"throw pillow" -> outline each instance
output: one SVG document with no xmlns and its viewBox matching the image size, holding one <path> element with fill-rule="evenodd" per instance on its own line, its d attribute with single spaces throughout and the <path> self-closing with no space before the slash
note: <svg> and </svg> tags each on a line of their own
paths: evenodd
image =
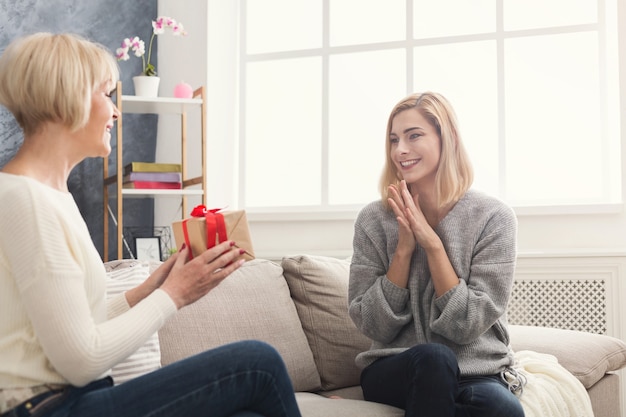
<svg viewBox="0 0 626 417">
<path fill-rule="evenodd" d="M 285 278 L 288 284 L 316 363 L 321 379 L 323 390 L 330 390 L 360 384 L 360 369 L 353 363 L 357 354 L 369 349 L 371 341 L 356 328 L 348 314 L 348 284 L 350 261 L 327 257 L 302 255 L 282 258 L 282 263 Z"/>
<path fill-rule="evenodd" d="M 140 348 L 127 358 L 112 368 L 111 374 L 116 385 L 137 377 L 160 368 L 161 364 L 161 356 L 158 335 L 156 332 Z M 107 272 L 107 298 L 111 298 L 132 288 L 138 285 L 150 276 L 150 264 L 135 260 L 119 260 L 105 263 L 105 269 Z"/>
<path fill-rule="evenodd" d="M 320 379 L 305 335 L 280 266 L 268 260 L 257 259 L 248 261 L 200 300 L 183 308 L 163 326 L 159 332 L 162 360 L 162 364 L 165 365 L 203 351 L 235 341 L 254 339 L 263 341 L 273 346 L 279 353 L 284 361 L 296 391 L 314 391 L 320 388 Z"/>
<path fill-rule="evenodd" d="M 598 381 L 608 372 L 616 371 L 626 366 L 626 342 L 610 336 L 577 331 L 533 326 L 509 325 L 511 344 L 514 351 L 529 350 L 555 356 L 561 365 L 574 375 L 588 389 Z"/>
</svg>

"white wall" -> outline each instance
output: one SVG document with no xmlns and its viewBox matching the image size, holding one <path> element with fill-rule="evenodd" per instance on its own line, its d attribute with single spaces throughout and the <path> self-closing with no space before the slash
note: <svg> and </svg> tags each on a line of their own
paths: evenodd
<svg viewBox="0 0 626 417">
<path fill-rule="evenodd" d="M 159 0 L 160 14 L 173 17 L 184 23 L 190 35 L 183 42 L 191 44 L 182 49 L 180 43 L 162 36 L 159 40 L 159 72 L 162 77 L 161 96 L 182 78 L 194 85 L 207 84 L 209 102 L 208 148 L 209 206 L 237 208 L 235 185 L 237 147 L 235 141 L 237 136 L 235 114 L 237 104 L 236 84 L 237 80 L 236 65 L 238 28 L 231 23 L 238 12 L 235 1 L 205 0 Z M 626 214 L 621 204 L 604 212 L 592 214 L 532 214 L 518 210 L 519 228 L 519 250 L 522 256 L 538 254 L 626 255 Z M 347 256 L 351 251 L 352 226 L 355 213 L 321 213 L 312 218 L 293 213 L 261 214 L 248 211 L 248 215 L 255 249 L 258 257 L 275 258 L 296 253 L 314 253 L 335 256 Z M 626 3 L 620 0 L 619 7 L 621 102 L 626 104 Z M 175 154 L 176 148 L 171 138 L 179 129 L 173 121 L 160 121 L 157 158 L 164 158 Z M 158 204 L 156 216 L 157 224 L 169 224 L 175 215 Z M 626 112 L 621 110 L 622 134 L 622 166 L 626 165 Z M 622 169 L 622 193 L 626 197 L 626 170 Z"/>
<path fill-rule="evenodd" d="M 159 15 L 171 17 L 182 23 L 189 34 L 182 39 L 165 34 L 159 36 L 159 58 L 158 72 L 161 79 L 160 96 L 172 96 L 173 87 L 179 82 L 185 81 L 195 89 L 202 85 L 206 86 L 208 111 L 207 120 L 207 138 L 208 204 L 212 207 L 236 206 L 233 183 L 238 167 L 226 161 L 236 161 L 236 153 L 234 109 L 236 97 L 232 92 L 236 90 L 237 75 L 232 69 L 236 58 L 237 28 L 224 25 L 224 21 L 235 13 L 236 2 L 209 0 L 190 0 L 183 2 L 172 0 L 158 0 Z M 160 116 L 156 156 L 157 161 L 177 161 L 181 158 L 179 141 L 181 125 L 178 116 Z M 199 175 L 200 167 L 199 151 L 200 123 L 199 114 L 190 113 L 188 119 L 188 135 L 190 175 Z M 155 225 L 168 225 L 181 216 L 178 199 L 158 199 L 155 205 Z M 190 204 L 200 204 L 200 199 L 190 199 Z M 217 62 L 211 59 L 216 56 L 221 57 Z M 233 61 L 229 65 L 225 60 Z"/>
</svg>

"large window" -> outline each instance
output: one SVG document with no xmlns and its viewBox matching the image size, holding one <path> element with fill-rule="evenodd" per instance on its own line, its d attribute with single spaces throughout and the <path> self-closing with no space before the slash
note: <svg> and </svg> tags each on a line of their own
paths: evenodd
<svg viewBox="0 0 626 417">
<path fill-rule="evenodd" d="M 378 180 L 384 158 L 385 129 L 389 111 L 398 100 L 414 91 L 434 90 L 446 96 L 456 109 L 462 134 L 474 164 L 476 176 L 474 187 L 500 197 L 515 206 L 599 206 L 621 202 L 617 57 L 616 5 L 614 0 L 365 0 L 242 0 L 240 64 L 240 201 L 247 209 L 333 210 L 356 207 L 378 198 Z"/>
</svg>

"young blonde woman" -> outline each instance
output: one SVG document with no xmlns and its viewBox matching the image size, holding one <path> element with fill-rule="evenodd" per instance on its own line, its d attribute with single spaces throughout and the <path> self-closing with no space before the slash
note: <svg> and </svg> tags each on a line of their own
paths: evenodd
<svg viewBox="0 0 626 417">
<path fill-rule="evenodd" d="M 15 40 L 5 50 L 0 59 L 0 104 L 11 111 L 24 133 L 24 141 L 17 153 L 0 171 L 0 378 L 0 416 L 5 417 L 46 417 L 235 416 L 300 417 L 289 376 L 278 353 L 268 345 L 253 341 L 240 342 L 205 352 L 116 386 L 107 375 L 108 370 L 134 352 L 179 309 L 196 301 L 218 285 L 242 264 L 241 253 L 231 242 L 225 242 L 188 261 L 188 249 L 184 248 L 170 258 L 141 285 L 107 302 L 105 296 L 105 269 L 67 185 L 68 173 L 87 157 L 107 157 L 111 150 L 109 133 L 120 113 L 110 98 L 118 77 L 118 68 L 114 57 L 100 46 L 75 35 L 39 33 Z"/>
<path fill-rule="evenodd" d="M 382 199 L 365 206 L 356 220 L 349 288 L 349 312 L 356 326 L 372 340 L 371 349 L 357 356 L 357 363 L 362 369 L 361 382 L 365 399 L 404 408 L 408 417 L 520 417 L 524 415 L 521 404 L 502 376 L 513 364 L 513 353 L 509 348 L 506 309 L 512 287 L 516 256 L 517 221 L 513 211 L 501 201 L 470 189 L 473 178 L 471 165 L 461 140 L 454 111 L 446 99 L 435 92 L 409 95 L 395 106 L 388 119 L 386 145 L 386 162 L 381 182 Z"/>
</svg>

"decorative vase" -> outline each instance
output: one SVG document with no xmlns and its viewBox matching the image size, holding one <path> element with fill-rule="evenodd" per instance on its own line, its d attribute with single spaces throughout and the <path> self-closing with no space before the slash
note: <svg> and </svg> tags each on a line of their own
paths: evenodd
<svg viewBox="0 0 626 417">
<path fill-rule="evenodd" d="M 156 76 L 149 76 L 141 75 L 139 76 L 134 76 L 133 80 L 135 91 L 135 96 L 150 97 L 157 97 L 159 88 L 160 78 Z"/>
</svg>

